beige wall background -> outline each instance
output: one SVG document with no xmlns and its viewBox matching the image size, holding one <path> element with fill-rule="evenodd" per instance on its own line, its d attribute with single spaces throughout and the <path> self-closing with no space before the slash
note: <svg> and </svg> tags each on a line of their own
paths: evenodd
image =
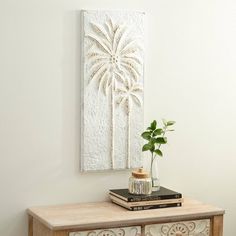
<svg viewBox="0 0 236 236">
<path fill-rule="evenodd" d="M 159 167 L 162 185 L 181 191 L 186 196 L 190 196 L 226 209 L 224 236 L 236 236 L 235 220 L 236 216 L 236 147 L 235 143 L 236 119 L 236 2 L 232 0 L 146 0 L 99 0 L 0 0 L 0 236 L 27 236 L 26 208 L 33 205 L 42 205 L 94 201 L 102 201 L 106 199 L 108 189 L 126 187 L 129 171 L 83 174 L 79 173 L 80 131 L 80 20 L 79 9 L 126 9 L 147 11 L 145 98 L 145 127 L 153 119 L 167 118 L 176 120 L 176 131 L 169 136 L 169 145 L 164 148 L 165 157 L 159 161 Z"/>
</svg>

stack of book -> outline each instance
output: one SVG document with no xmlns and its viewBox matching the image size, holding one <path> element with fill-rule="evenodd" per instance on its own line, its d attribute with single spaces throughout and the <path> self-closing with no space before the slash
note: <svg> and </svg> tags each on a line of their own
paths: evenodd
<svg viewBox="0 0 236 236">
<path fill-rule="evenodd" d="M 133 211 L 144 210 L 161 208 L 174 207 L 178 207 L 182 206 L 183 200 L 182 194 L 178 192 L 162 187 L 161 186 L 159 191 L 152 192 L 152 194 L 148 195 L 134 195 L 129 193 L 128 189 L 113 189 L 109 191 L 109 195 L 112 202 L 125 208 Z"/>
</svg>

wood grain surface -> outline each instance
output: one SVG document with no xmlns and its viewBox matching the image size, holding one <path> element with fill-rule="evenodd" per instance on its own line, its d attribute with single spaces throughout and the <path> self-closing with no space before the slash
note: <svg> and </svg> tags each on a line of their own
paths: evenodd
<svg viewBox="0 0 236 236">
<path fill-rule="evenodd" d="M 141 211 L 130 211 L 125 209 L 110 202 L 82 203 L 65 205 L 32 207 L 28 209 L 28 214 L 51 230 L 76 229 L 92 228 L 101 227 L 101 225 L 108 227 L 114 227 L 122 225 L 141 225 L 152 222 L 166 222 L 176 220 L 192 219 L 203 218 L 210 218 L 214 216 L 224 215 L 224 210 L 189 198 L 185 198 L 184 202 L 182 207 L 160 209 L 156 209 Z M 213 230 L 222 230 L 213 228 Z"/>
</svg>

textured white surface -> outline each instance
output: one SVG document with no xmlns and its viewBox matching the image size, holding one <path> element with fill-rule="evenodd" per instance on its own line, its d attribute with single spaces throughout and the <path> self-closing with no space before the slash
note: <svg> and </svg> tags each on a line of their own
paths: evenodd
<svg viewBox="0 0 236 236">
<path fill-rule="evenodd" d="M 82 128 L 81 167 L 83 171 L 133 168 L 142 166 L 142 151 L 141 153 L 142 141 L 140 135 L 143 129 L 143 60 L 144 22 L 143 23 L 144 14 L 140 12 L 118 11 L 83 11 L 83 24 L 82 67 L 83 93 L 82 106 L 83 110 L 82 115 Z"/>
<path fill-rule="evenodd" d="M 203 219 L 205 220 L 186 221 L 170 223 L 149 225 L 145 226 L 145 235 L 148 236 L 173 236 L 177 235 L 188 236 L 209 236 L 210 234 L 210 220 L 208 219 Z"/>
<path fill-rule="evenodd" d="M 89 231 L 75 232 L 69 233 L 69 236 L 140 236 L 141 234 L 141 227 L 139 226 L 135 226 L 131 227 L 125 227 L 121 228 L 105 229 Z"/>
</svg>

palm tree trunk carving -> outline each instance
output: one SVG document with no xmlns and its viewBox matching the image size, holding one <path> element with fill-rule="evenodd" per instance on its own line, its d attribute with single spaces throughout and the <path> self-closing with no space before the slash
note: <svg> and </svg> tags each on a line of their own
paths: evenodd
<svg viewBox="0 0 236 236">
<path fill-rule="evenodd" d="M 114 136 L 115 131 L 114 124 L 115 123 L 114 120 L 115 113 L 114 100 L 114 81 L 112 78 L 111 87 L 111 167 L 113 170 L 115 166 L 114 161 L 114 137 L 115 135 Z"/>
<path fill-rule="evenodd" d="M 125 104 L 126 109 L 127 108 L 126 112 L 127 116 L 127 160 L 126 167 L 129 168 L 131 167 L 130 145 L 131 141 L 131 121 L 130 123 L 131 117 L 131 110 L 133 102 L 140 106 L 142 105 L 142 102 L 138 95 L 142 90 L 142 86 L 140 84 L 136 83 L 132 80 L 127 80 L 127 82 L 124 86 L 117 89 L 117 91 L 119 95 L 119 100 L 118 104 L 120 105 Z"/>
<path fill-rule="evenodd" d="M 127 106 L 127 131 L 128 135 L 127 136 L 127 168 L 129 169 L 131 166 L 130 149 L 130 127 L 131 129 L 130 125 L 131 126 L 130 121 L 130 117 L 131 107 L 130 100 L 128 97 Z"/>
</svg>

